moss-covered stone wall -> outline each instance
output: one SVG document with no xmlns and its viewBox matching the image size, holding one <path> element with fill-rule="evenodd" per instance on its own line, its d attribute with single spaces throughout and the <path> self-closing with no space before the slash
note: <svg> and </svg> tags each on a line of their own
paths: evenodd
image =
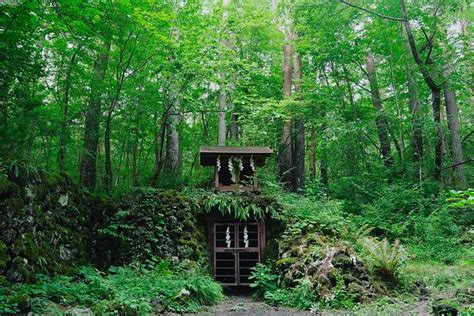
<svg viewBox="0 0 474 316">
<path fill-rule="evenodd" d="M 65 173 L 53 175 L 21 163 L 15 163 L 10 166 L 8 170 L 0 175 L 0 277 L 2 281 L 21 282 L 33 281 L 37 273 L 47 273 L 63 271 L 72 264 L 86 259 L 88 240 L 91 231 L 90 218 L 92 199 L 89 194 L 73 183 L 70 177 Z"/>
</svg>

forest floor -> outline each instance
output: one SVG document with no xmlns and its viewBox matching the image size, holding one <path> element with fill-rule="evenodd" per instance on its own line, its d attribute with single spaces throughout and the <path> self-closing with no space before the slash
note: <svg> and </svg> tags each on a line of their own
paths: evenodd
<svg viewBox="0 0 474 316">
<path fill-rule="evenodd" d="M 277 307 L 269 305 L 261 301 L 256 300 L 247 295 L 232 295 L 228 296 L 215 306 L 209 307 L 207 311 L 197 314 L 198 315 L 215 316 L 219 315 L 225 316 L 230 315 L 234 316 L 255 315 L 280 316 L 299 316 L 314 315 L 314 313 L 286 307 Z M 188 315 L 197 315 L 195 314 L 185 314 Z"/>
<path fill-rule="evenodd" d="M 397 312 L 388 306 L 385 311 L 379 307 L 372 310 L 370 307 L 357 311 L 338 310 L 313 312 L 305 311 L 292 308 L 271 306 L 261 301 L 255 300 L 249 296 L 239 295 L 240 296 L 233 295 L 227 297 L 215 306 L 209 307 L 207 311 L 196 314 L 186 314 L 184 315 L 221 316 L 239 316 L 254 315 L 277 316 L 296 316 L 319 315 L 323 316 L 338 315 L 388 315 L 431 315 L 428 300 L 424 299 L 408 304 L 397 303 Z M 180 314 L 169 313 L 167 316 L 176 316 Z"/>
</svg>

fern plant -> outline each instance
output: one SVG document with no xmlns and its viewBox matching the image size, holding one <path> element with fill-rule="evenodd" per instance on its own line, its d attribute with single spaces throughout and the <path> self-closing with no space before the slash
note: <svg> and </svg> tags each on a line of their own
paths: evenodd
<svg viewBox="0 0 474 316">
<path fill-rule="evenodd" d="M 406 256 L 406 252 L 397 239 L 392 245 L 386 238 L 380 241 L 370 237 L 364 239 L 364 247 L 368 254 L 369 259 L 375 272 L 381 279 L 390 283 L 396 283 L 397 279 L 397 272 L 404 261 Z"/>
</svg>

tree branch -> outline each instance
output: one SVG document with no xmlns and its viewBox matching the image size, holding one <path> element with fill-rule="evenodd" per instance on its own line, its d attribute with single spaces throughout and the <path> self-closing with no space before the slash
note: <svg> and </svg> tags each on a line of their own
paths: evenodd
<svg viewBox="0 0 474 316">
<path fill-rule="evenodd" d="M 462 140 L 462 144 L 463 143 L 473 134 L 474 134 L 474 130 L 473 130 L 467 134 Z"/>
<path fill-rule="evenodd" d="M 354 4 L 344 0 L 339 0 L 340 2 L 341 3 L 346 5 L 360 10 L 379 17 L 384 19 L 402 22 L 406 21 L 404 20 L 406 19 L 395 17 L 387 16 L 371 10 Z"/>
</svg>

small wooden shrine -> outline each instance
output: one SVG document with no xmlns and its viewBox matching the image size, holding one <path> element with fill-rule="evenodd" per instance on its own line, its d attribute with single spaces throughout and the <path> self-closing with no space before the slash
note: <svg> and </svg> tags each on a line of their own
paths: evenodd
<svg viewBox="0 0 474 316">
<path fill-rule="evenodd" d="M 224 285 L 235 286 L 250 285 L 249 277 L 252 269 L 257 263 L 262 261 L 265 247 L 265 226 L 264 219 L 249 218 L 245 221 L 234 218 L 230 215 L 225 216 L 215 211 L 208 217 L 208 238 L 212 253 L 213 271 L 215 279 Z M 263 166 L 267 157 L 273 153 L 269 147 L 220 147 L 200 147 L 200 165 L 214 167 L 215 173 L 214 190 L 218 192 L 234 192 L 243 191 L 253 193 L 261 192 L 256 173 L 256 169 Z"/>
<path fill-rule="evenodd" d="M 266 158 L 274 152 L 268 147 L 230 147 L 221 146 L 217 147 L 200 147 L 200 162 L 202 166 L 213 166 L 215 169 L 215 184 L 214 189 L 217 191 L 247 191 L 256 192 L 260 191 L 256 175 L 256 168 L 264 165 Z"/>
</svg>

